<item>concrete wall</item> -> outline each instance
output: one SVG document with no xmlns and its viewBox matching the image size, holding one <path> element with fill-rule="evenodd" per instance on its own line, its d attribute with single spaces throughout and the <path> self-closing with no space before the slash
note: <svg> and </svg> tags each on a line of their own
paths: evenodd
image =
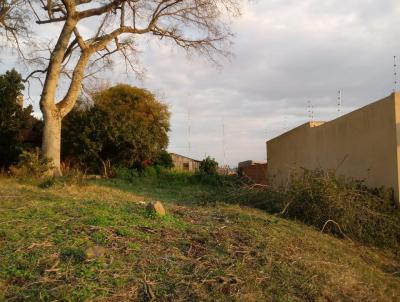
<svg viewBox="0 0 400 302">
<path fill-rule="evenodd" d="M 378 187 L 383 186 L 394 189 L 395 197 L 399 201 L 399 171 L 398 159 L 400 155 L 400 94 L 396 93 L 386 98 L 366 106 L 329 122 L 312 122 L 302 125 L 267 142 L 268 174 L 269 179 L 276 185 L 285 185 L 293 172 L 298 171 L 302 167 L 309 169 L 323 168 L 336 170 L 338 175 L 344 175 L 358 179 L 365 179 L 367 184 L 372 187 Z"/>
</svg>

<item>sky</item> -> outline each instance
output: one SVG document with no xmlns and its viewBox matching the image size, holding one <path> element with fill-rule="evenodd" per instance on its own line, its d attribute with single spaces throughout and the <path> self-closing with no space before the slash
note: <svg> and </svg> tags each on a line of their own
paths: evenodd
<svg viewBox="0 0 400 302">
<path fill-rule="evenodd" d="M 155 93 L 164 102 L 168 104 L 172 113 L 169 151 L 198 159 L 208 156 L 214 157 L 220 164 L 228 164 L 232 167 L 245 160 L 266 160 L 266 141 L 310 120 L 308 104 L 313 106 L 313 119 L 320 121 L 330 120 L 389 95 L 393 90 L 393 55 L 400 56 L 400 45 L 398 19 L 400 15 L 400 2 L 395 0 L 255 0 L 244 3 L 241 17 L 235 20 L 232 25 L 235 36 L 231 51 L 235 55 L 228 60 L 221 60 L 221 67 L 216 67 L 197 56 L 188 56 L 182 51 L 164 44 L 155 44 L 150 41 L 139 45 L 141 66 L 145 69 L 144 78 L 140 80 L 131 75 L 127 77 L 123 64 L 116 64 L 113 72 L 103 75 L 111 83 L 127 83 L 146 88 Z M 1 55 L 0 72 L 7 70 L 14 62 L 14 56 L 4 50 Z M 34 88 L 32 101 L 36 110 L 39 90 Z M 342 104 L 339 109 L 337 104 L 338 90 L 342 90 Z"/>
</svg>

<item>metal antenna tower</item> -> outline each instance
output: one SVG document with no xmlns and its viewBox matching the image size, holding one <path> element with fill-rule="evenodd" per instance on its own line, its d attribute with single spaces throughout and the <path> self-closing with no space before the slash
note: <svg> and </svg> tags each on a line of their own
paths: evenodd
<svg viewBox="0 0 400 302">
<path fill-rule="evenodd" d="M 221 132 L 222 138 L 221 136 L 222 142 L 222 152 L 224 163 L 225 165 L 226 163 L 226 150 L 225 125 L 225 104 L 222 98 L 221 103 L 221 113 L 222 111 L 221 118 Z M 216 93 L 215 92 L 215 97 L 218 98 L 218 94 Z"/>
<path fill-rule="evenodd" d="M 342 98 L 342 91 L 340 90 L 338 90 L 337 105 L 337 109 L 339 116 L 341 112 Z"/>
<path fill-rule="evenodd" d="M 187 136 L 188 134 L 188 155 L 192 154 L 191 153 L 191 116 L 190 99 L 190 92 L 188 95 L 187 107 L 187 111 L 188 127 L 187 132 L 188 130 Z"/>
<path fill-rule="evenodd" d="M 315 106 L 311 105 L 311 122 L 314 122 L 314 107 Z"/>
<path fill-rule="evenodd" d="M 307 101 L 307 109 L 308 119 L 310 122 L 312 118 L 311 111 L 311 101 Z"/>
<path fill-rule="evenodd" d="M 222 117 L 222 148 L 224 161 L 226 164 L 226 156 L 225 139 L 225 124 L 224 117 Z"/>
<path fill-rule="evenodd" d="M 394 60 L 393 69 L 394 70 L 393 75 L 393 82 L 394 86 L 393 88 L 393 92 L 396 92 L 397 90 L 397 81 L 398 83 L 397 76 L 397 56 L 394 56 Z"/>
</svg>

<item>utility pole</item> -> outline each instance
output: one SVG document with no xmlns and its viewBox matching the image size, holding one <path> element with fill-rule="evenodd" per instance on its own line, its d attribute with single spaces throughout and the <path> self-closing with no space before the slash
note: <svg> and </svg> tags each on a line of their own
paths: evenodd
<svg viewBox="0 0 400 302">
<path fill-rule="evenodd" d="M 223 153 L 224 165 L 226 162 L 226 156 L 225 139 L 225 124 L 224 117 L 222 117 L 222 145 L 222 149 Z"/>
</svg>

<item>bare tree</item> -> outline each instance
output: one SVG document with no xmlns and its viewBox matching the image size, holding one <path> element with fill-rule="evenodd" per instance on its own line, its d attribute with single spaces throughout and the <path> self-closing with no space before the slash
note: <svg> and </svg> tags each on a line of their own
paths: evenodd
<svg viewBox="0 0 400 302">
<path fill-rule="evenodd" d="M 129 68 L 136 69 L 135 60 L 137 56 L 136 42 L 141 35 L 150 35 L 156 38 L 168 40 L 187 51 L 194 51 L 208 58 L 214 59 L 216 54 L 225 55 L 232 35 L 229 29 L 229 18 L 239 15 L 239 0 L 53 0 L 26 1 L 31 8 L 37 24 L 42 25 L 55 23 L 61 27 L 55 44 L 48 47 L 49 56 L 44 61 L 44 68 L 33 71 L 28 78 L 42 74 L 44 76 L 43 89 L 40 100 L 40 107 L 43 114 L 44 126 L 42 151 L 44 156 L 52 160 L 55 168 L 52 172 L 56 176 L 61 174 L 60 161 L 61 124 L 62 120 L 73 108 L 79 95 L 84 78 L 99 69 L 110 64 L 111 56 L 120 55 L 124 59 L 126 64 Z M 67 75 L 69 79 L 68 89 L 63 97 L 56 99 L 62 75 Z"/>
<path fill-rule="evenodd" d="M 18 37 L 21 35 L 26 35 L 28 32 L 27 27 L 27 23 L 29 20 L 28 10 L 27 12 L 25 0 L 0 0 L 0 35 L 5 35 L 6 39 L 14 42 L 18 42 Z"/>
</svg>

